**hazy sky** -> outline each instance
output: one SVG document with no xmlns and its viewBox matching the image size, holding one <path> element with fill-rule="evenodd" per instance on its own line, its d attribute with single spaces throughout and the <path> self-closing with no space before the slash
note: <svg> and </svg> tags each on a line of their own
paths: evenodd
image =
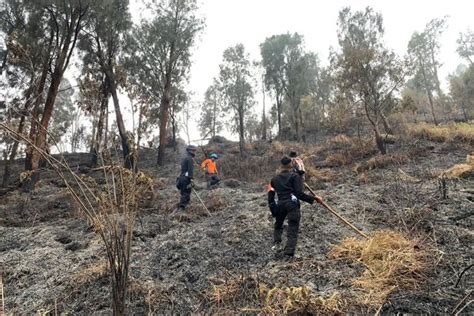
<svg viewBox="0 0 474 316">
<path fill-rule="evenodd" d="M 306 49 L 318 53 L 321 63 L 326 65 L 330 46 L 337 47 L 337 16 L 341 8 L 349 6 L 355 9 L 363 9 L 369 5 L 384 16 L 385 40 L 387 45 L 401 55 L 405 54 L 408 42 L 414 31 L 422 31 L 429 20 L 448 15 L 448 28 L 442 36 L 440 58 L 443 64 L 440 70 L 440 78 L 446 87 L 446 78 L 462 61 L 456 53 L 456 41 L 460 33 L 469 28 L 474 29 L 473 21 L 474 1 L 452 0 L 448 1 L 406 0 L 391 1 L 387 0 L 330 0 L 326 1 L 306 0 L 199 0 L 200 14 L 206 19 L 206 26 L 199 39 L 193 53 L 193 61 L 188 89 L 195 93 L 193 101 L 202 101 L 205 90 L 212 82 L 212 78 L 218 75 L 218 66 L 222 60 L 222 54 L 225 48 L 242 42 L 254 61 L 259 59 L 259 45 L 268 37 L 275 34 L 298 32 L 304 36 Z M 135 18 L 137 15 L 137 6 L 131 1 L 131 8 Z M 261 109 L 261 95 L 256 95 L 257 109 Z M 197 128 L 193 127 L 193 139 L 198 138 Z M 267 99 L 268 106 L 272 100 Z"/>
</svg>

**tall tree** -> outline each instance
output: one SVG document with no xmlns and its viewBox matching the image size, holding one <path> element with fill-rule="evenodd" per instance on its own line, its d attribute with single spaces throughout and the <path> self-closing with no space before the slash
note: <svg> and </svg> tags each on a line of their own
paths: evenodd
<svg viewBox="0 0 474 316">
<path fill-rule="evenodd" d="M 248 54 L 245 49 L 242 43 L 226 49 L 223 54 L 223 61 L 220 67 L 220 71 L 219 80 L 221 83 L 225 101 L 224 110 L 229 110 L 233 112 L 232 124 L 230 124 L 239 136 L 240 155 L 244 155 L 245 149 L 245 126 L 247 118 L 250 113 L 250 108 L 254 105 L 253 94 L 253 79 L 251 75 L 251 65 Z"/>
<path fill-rule="evenodd" d="M 204 101 L 201 107 L 200 112 L 201 112 L 198 124 L 202 138 L 209 136 L 214 137 L 221 131 L 223 127 L 222 120 L 222 106 L 223 98 L 219 83 L 214 77 L 213 84 L 208 87 L 205 93 Z"/>
<path fill-rule="evenodd" d="M 45 71 L 50 69 L 46 98 L 44 105 L 41 110 L 41 118 L 38 114 L 39 112 L 38 103 L 35 106 L 30 134 L 31 140 L 35 147 L 43 149 L 47 149 L 47 136 L 49 124 L 51 120 L 57 95 L 64 73 L 68 66 L 77 42 L 78 36 L 86 22 L 86 17 L 89 7 L 87 1 L 74 0 L 64 1 L 57 0 L 51 1 L 42 0 L 29 3 L 32 15 L 37 13 L 41 15 L 42 19 L 34 20 L 30 19 L 29 23 L 36 23 L 41 20 L 42 25 L 36 26 L 40 28 L 44 26 L 43 33 L 49 35 L 49 58 L 44 66 Z M 37 170 L 40 164 L 41 154 L 30 145 L 27 152 L 26 169 L 32 171 L 33 173 L 29 181 L 25 182 L 24 190 L 31 190 L 39 176 Z"/>
<path fill-rule="evenodd" d="M 188 78 L 190 65 L 191 49 L 195 42 L 198 33 L 203 27 L 203 21 L 196 14 L 198 8 L 195 0 L 164 0 L 152 6 L 153 18 L 150 22 L 143 22 L 140 28 L 136 29 L 134 33 L 133 50 L 130 54 L 129 62 L 132 63 L 134 59 L 141 60 L 141 66 L 134 69 L 141 69 L 141 78 L 151 93 L 155 93 L 155 98 L 160 100 L 159 117 L 160 129 L 158 155 L 157 163 L 162 166 L 165 161 L 165 148 L 167 141 L 167 130 L 170 114 L 173 90 Z"/>
<path fill-rule="evenodd" d="M 368 7 L 363 11 L 352 12 L 350 8 L 345 8 L 339 12 L 338 27 L 338 40 L 340 47 L 340 53 L 332 53 L 331 61 L 335 71 L 335 81 L 342 93 L 348 94 L 351 101 L 362 103 L 368 120 L 372 126 L 378 148 L 382 154 L 386 154 L 386 146 L 379 127 L 387 110 L 392 104 L 393 95 L 404 81 L 404 67 L 395 54 L 384 46 L 383 39 L 383 20 L 381 14 L 374 12 L 372 8 Z"/>
<path fill-rule="evenodd" d="M 104 96 L 110 94 L 112 97 L 118 130 L 120 136 L 124 160 L 124 166 L 130 169 L 135 168 L 134 154 L 131 152 L 129 134 L 126 130 L 123 120 L 118 94 L 118 90 L 124 82 L 123 70 L 120 66 L 119 59 L 125 43 L 124 38 L 131 27 L 131 18 L 128 8 L 129 0 L 104 0 L 94 2 L 91 8 L 91 22 L 81 38 L 80 47 L 84 53 L 84 63 L 91 65 L 96 64 L 104 75 L 104 86 L 108 92 L 104 92 Z"/>
<path fill-rule="evenodd" d="M 453 74 L 449 76 L 450 91 L 452 99 L 459 107 L 461 111 L 465 121 L 469 121 L 474 115 L 474 64 L 469 67 L 458 67 L 458 70 Z"/>
<path fill-rule="evenodd" d="M 276 99 L 279 128 L 280 134 L 282 125 L 281 121 L 282 113 L 283 98 L 286 97 L 292 110 L 293 123 L 297 140 L 300 141 L 304 139 L 304 123 L 300 106 L 301 98 L 310 92 L 310 88 L 314 81 L 313 75 L 316 73 L 317 61 L 316 54 L 304 52 L 303 37 L 297 33 L 293 34 L 288 34 L 275 35 L 267 39 L 261 45 L 262 64 L 265 69 L 265 74 L 267 89 L 271 90 L 275 95 Z"/>
<path fill-rule="evenodd" d="M 457 51 L 459 55 L 463 58 L 464 58 L 469 62 L 471 66 L 474 65 L 474 32 L 469 29 L 464 33 L 460 33 L 460 35 L 457 41 L 458 46 Z"/>
<path fill-rule="evenodd" d="M 441 65 L 438 59 L 438 57 L 440 46 L 440 37 L 446 27 L 446 17 L 443 18 L 431 20 L 426 26 L 423 32 L 415 32 L 410 39 L 408 46 L 408 52 L 415 70 L 415 80 L 418 84 L 419 88 L 425 90 L 427 94 L 431 109 L 434 123 L 437 125 L 439 123 L 435 112 L 433 92 L 436 91 L 440 103 L 444 105 L 444 95 L 442 91 L 438 74 L 438 69 Z"/>
</svg>

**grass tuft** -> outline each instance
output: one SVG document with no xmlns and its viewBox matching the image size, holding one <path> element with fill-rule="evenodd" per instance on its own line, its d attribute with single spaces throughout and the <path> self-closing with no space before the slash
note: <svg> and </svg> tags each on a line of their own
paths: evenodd
<svg viewBox="0 0 474 316">
<path fill-rule="evenodd" d="M 394 291 L 402 288 L 406 289 L 415 288 L 420 280 L 421 272 L 427 268 L 426 257 L 427 259 L 427 252 L 420 249 L 418 240 L 414 240 L 394 231 L 376 231 L 368 240 L 360 240 L 353 238 L 346 239 L 340 244 L 335 246 L 331 251 L 329 255 L 332 259 L 343 260 L 347 260 L 362 264 L 366 268 L 362 275 L 352 280 L 352 284 L 359 290 L 358 301 L 362 304 L 371 307 L 376 307 L 382 305 L 390 294 Z"/>
</svg>

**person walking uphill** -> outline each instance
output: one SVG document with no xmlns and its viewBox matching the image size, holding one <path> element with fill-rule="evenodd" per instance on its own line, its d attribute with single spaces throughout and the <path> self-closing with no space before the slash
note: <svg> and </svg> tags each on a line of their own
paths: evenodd
<svg viewBox="0 0 474 316">
<path fill-rule="evenodd" d="M 179 205 L 179 209 L 184 210 L 190 201 L 191 192 L 192 192 L 193 181 L 194 161 L 195 154 L 197 149 L 194 145 L 189 145 L 186 149 L 186 153 L 185 157 L 181 160 L 181 172 L 179 177 L 177 180 L 177 187 L 180 191 L 180 196 L 181 194 Z"/>
<path fill-rule="evenodd" d="M 286 258 L 291 258 L 294 256 L 297 243 L 299 225 L 301 216 L 300 209 L 300 200 L 308 203 L 313 204 L 316 199 L 319 203 L 323 200 L 318 196 L 307 195 L 303 191 L 303 182 L 301 177 L 298 173 L 294 172 L 291 159 L 287 157 L 282 157 L 281 162 L 282 166 L 279 174 L 271 179 L 268 194 L 268 198 L 269 206 L 275 219 L 273 240 L 274 242 L 274 248 L 278 249 L 282 241 L 283 225 L 285 219 L 288 218 L 287 244 L 283 252 Z M 275 191 L 279 202 L 275 203 Z"/>
<path fill-rule="evenodd" d="M 220 178 L 218 176 L 218 172 L 216 162 L 217 158 L 218 160 L 218 155 L 214 153 L 211 153 L 208 159 L 204 160 L 201 165 L 201 166 L 203 170 L 204 168 L 206 177 L 207 187 L 209 189 L 214 185 L 218 184 L 220 182 Z"/>
</svg>

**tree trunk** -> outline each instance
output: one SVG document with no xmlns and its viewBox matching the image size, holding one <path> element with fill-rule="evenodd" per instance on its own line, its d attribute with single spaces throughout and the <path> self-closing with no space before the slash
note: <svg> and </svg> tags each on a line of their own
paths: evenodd
<svg viewBox="0 0 474 316">
<path fill-rule="evenodd" d="M 136 151 L 137 149 L 137 156 L 140 149 L 140 146 L 142 135 L 143 115 L 143 105 L 144 104 L 140 103 L 139 108 L 138 126 L 137 133 L 137 146 Z"/>
<path fill-rule="evenodd" d="M 167 79 L 165 85 L 164 93 L 162 99 L 160 111 L 159 145 L 158 152 L 158 156 L 157 163 L 160 167 L 164 165 L 165 156 L 166 138 L 166 133 L 167 125 L 169 117 L 169 109 L 171 98 L 171 74 L 167 75 Z"/>
<path fill-rule="evenodd" d="M 124 125 L 117 93 L 117 89 L 115 80 L 115 76 L 112 69 L 106 66 L 105 72 L 107 80 L 107 85 L 112 96 L 116 118 L 118 128 L 121 139 L 122 148 L 124 160 L 124 167 L 128 169 L 135 170 L 135 163 L 133 154 L 130 149 L 127 132 Z"/>
<path fill-rule="evenodd" d="M 388 134 L 394 135 L 393 130 L 389 122 L 388 123 L 388 119 L 382 112 L 381 114 L 382 121 L 384 128 L 385 132 Z"/>
<path fill-rule="evenodd" d="M 465 122 L 468 122 L 469 120 L 465 106 L 464 102 L 461 102 L 461 107 Z"/>
<path fill-rule="evenodd" d="M 102 149 L 102 137 L 104 130 L 104 122 L 106 119 L 108 99 L 108 92 L 104 89 L 102 94 L 102 98 L 99 111 L 99 115 L 96 132 L 96 136 L 93 140 L 92 159 L 92 165 L 97 167 L 98 162 L 98 158 Z"/>
<path fill-rule="evenodd" d="M 241 156 L 243 156 L 245 152 L 245 140 L 244 135 L 245 137 L 244 119 L 244 115 L 243 108 L 240 108 L 239 111 L 239 147 Z"/>
<path fill-rule="evenodd" d="M 436 116 L 434 106 L 432 94 L 428 87 L 426 89 L 427 93 L 431 110 L 433 118 L 433 121 L 436 126 L 439 124 L 437 119 Z"/>
<path fill-rule="evenodd" d="M 298 113 L 301 129 L 301 140 L 304 142 L 306 142 L 306 135 L 305 126 L 302 114 L 302 111 L 300 106 L 298 106 Z"/>
<path fill-rule="evenodd" d="M 277 103 L 277 111 L 278 129 L 278 134 L 281 138 L 282 129 L 282 125 L 281 122 L 282 102 L 281 97 L 277 95 L 277 99 L 276 97 Z"/>
<path fill-rule="evenodd" d="M 177 151 L 176 130 L 176 122 L 174 110 L 173 109 L 173 114 L 171 115 L 172 121 L 172 133 L 173 151 L 175 152 Z M 188 143 L 189 141 L 189 135 L 188 137 Z"/>
<path fill-rule="evenodd" d="M 382 137 L 381 136 L 377 126 L 374 126 L 374 132 L 375 136 L 376 144 L 381 154 L 384 155 L 386 154 L 386 150 L 385 143 Z"/>
<path fill-rule="evenodd" d="M 262 77 L 262 89 L 263 101 L 262 120 L 262 140 L 266 140 L 267 132 L 266 120 L 265 105 L 265 92 L 264 77 Z"/>
<path fill-rule="evenodd" d="M 14 140 L 14 142 L 12 146 L 8 160 L 5 161 L 4 171 L 2 185 L 3 187 L 6 186 L 11 174 L 11 170 L 10 168 L 11 164 L 14 160 L 18 152 L 19 145 L 19 141 L 18 140 Z M 25 117 L 26 116 L 22 115 L 18 126 L 17 131 L 18 134 L 22 134 L 24 126 L 25 121 Z"/>
</svg>

